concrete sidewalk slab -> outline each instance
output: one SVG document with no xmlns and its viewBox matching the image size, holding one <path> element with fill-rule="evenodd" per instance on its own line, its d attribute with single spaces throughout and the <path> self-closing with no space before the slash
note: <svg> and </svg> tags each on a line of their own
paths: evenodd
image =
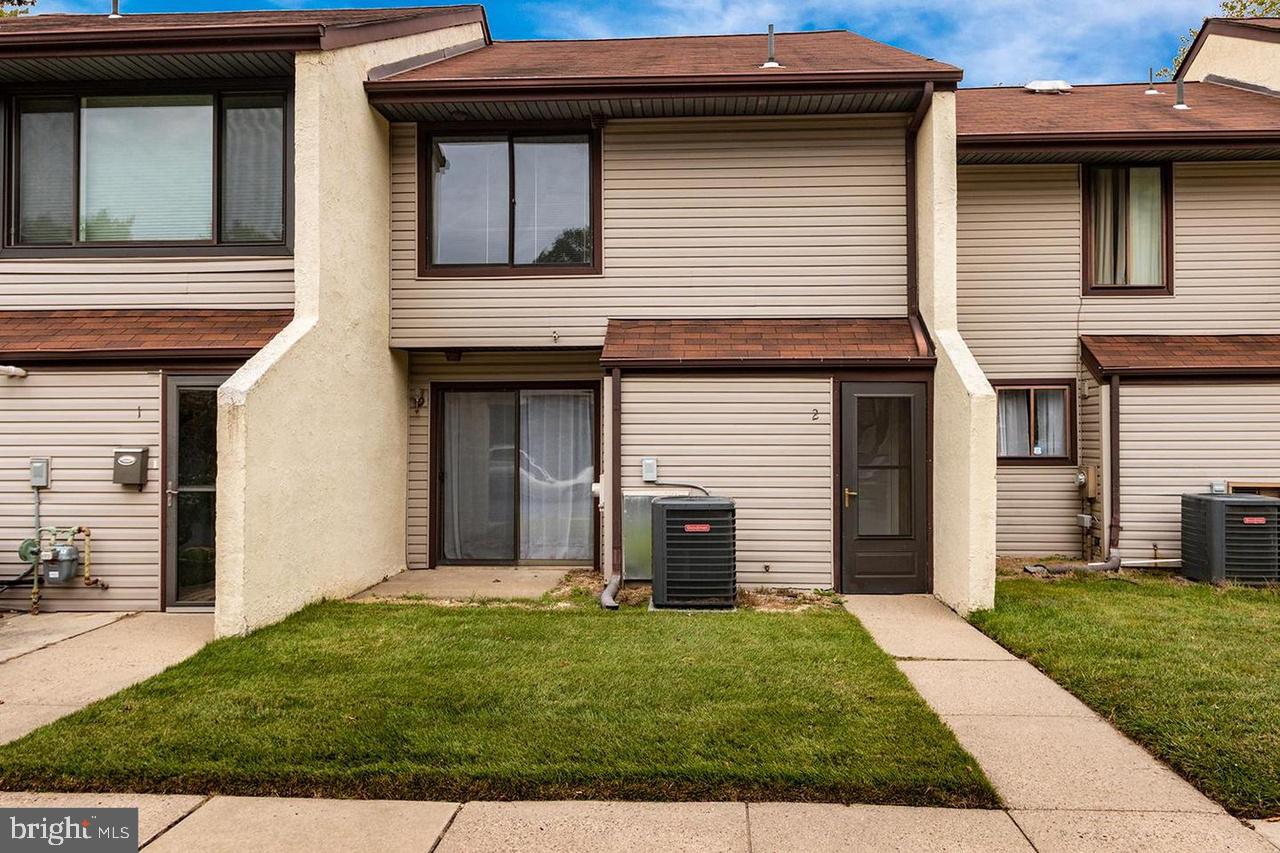
<svg viewBox="0 0 1280 853">
<path fill-rule="evenodd" d="M 746 805 L 742 803 L 564 802 L 473 802 L 464 804 L 435 853 L 525 853 L 536 850 L 545 853 L 577 853 L 583 851 L 610 853 L 746 853 L 749 849 Z"/>
<path fill-rule="evenodd" d="M 0 620 L 0 663 L 113 623 L 132 614 L 123 610 L 122 612 L 95 613 L 60 612 L 56 613 L 22 614 Z"/>
<path fill-rule="evenodd" d="M 169 827 L 181 820 L 201 805 L 205 798 L 201 796 L 133 794 L 0 792 L 0 808 L 139 808 L 139 846 L 145 844 Z"/>
<path fill-rule="evenodd" d="M 1249 821 L 1249 825 L 1278 849 L 1280 849 L 1280 819 L 1273 820 L 1257 820 Z"/>
<path fill-rule="evenodd" d="M 846 609 L 856 616 L 882 649 L 893 657 L 903 659 L 955 660 L 1016 660 L 1014 656 L 971 626 L 963 619 L 931 595 L 907 595 L 897 596 L 853 595 L 844 597 Z"/>
<path fill-rule="evenodd" d="M 941 716 L 991 714 L 994 710 L 1002 715 L 1095 717 L 1094 712 L 1068 692 L 1026 662 L 1017 659 L 998 661 L 932 661 L 902 660 L 898 665 L 929 705 Z"/>
<path fill-rule="evenodd" d="M 0 730 L 10 740 L 50 721 L 54 709 L 61 712 L 81 707 L 147 678 L 192 655 L 213 638 L 213 614 L 140 613 L 0 664 Z"/>
<path fill-rule="evenodd" d="M 974 756 L 1007 806 L 1013 809 L 1059 809 L 1115 811 L 1171 811 L 1222 813 L 1218 807 L 1173 772 L 1099 718 L 1057 717 L 942 715 L 964 748 Z"/>
<path fill-rule="evenodd" d="M 352 600 L 361 601 L 395 600 L 408 596 L 431 599 L 463 600 L 493 598 L 536 599 L 556 588 L 567 574 L 567 570 L 551 568 L 469 567 L 444 567 L 428 570 L 411 570 L 400 573 L 354 596 Z"/>
<path fill-rule="evenodd" d="M 1224 853 L 1275 853 L 1270 844 L 1234 818 L 1224 814 L 1064 811 L 1014 811 L 1011 816 L 1040 853 L 1110 853 L 1115 850 L 1130 853 L 1159 853 L 1213 851 Z"/>
<path fill-rule="evenodd" d="M 348 851 L 378 851 L 382 853 L 421 853 L 432 849 L 458 808 L 456 804 L 435 802 L 277 798 L 215 797 L 148 846 L 147 853 L 241 853 L 245 851 L 266 850 L 288 853 L 323 850 Z"/>
<path fill-rule="evenodd" d="M 846 853 L 850 851 L 896 851 L 900 853 L 940 851 L 955 853 L 1035 853 L 1021 832 L 1005 812 L 995 811 L 890 806 L 783 803 L 748 804 L 752 853 L 780 853 L 784 851 L 803 851 L 807 853 Z"/>
</svg>

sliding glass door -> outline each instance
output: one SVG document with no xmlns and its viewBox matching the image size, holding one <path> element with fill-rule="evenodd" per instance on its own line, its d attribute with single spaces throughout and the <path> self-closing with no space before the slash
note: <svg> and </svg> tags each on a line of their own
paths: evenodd
<svg viewBox="0 0 1280 853">
<path fill-rule="evenodd" d="M 595 511 L 590 489 L 596 475 L 596 393 L 590 388 L 530 388 L 449 389 L 441 392 L 435 422 L 439 431 L 435 464 L 438 485 L 437 560 L 450 563 L 591 562 L 594 553 Z"/>
</svg>

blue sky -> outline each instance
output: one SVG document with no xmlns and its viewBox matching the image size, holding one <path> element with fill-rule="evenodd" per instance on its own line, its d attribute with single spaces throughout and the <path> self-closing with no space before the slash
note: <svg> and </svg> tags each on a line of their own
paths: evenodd
<svg viewBox="0 0 1280 853">
<path fill-rule="evenodd" d="M 783 30 L 844 28 L 964 67 L 967 85 L 1018 84 L 1034 78 L 1062 78 L 1074 83 L 1145 80 L 1149 66 L 1163 67 L 1176 51 L 1178 36 L 1216 11 L 1217 3 L 1200 0 L 1060 0 L 1051 4 L 1029 0 L 699 0 L 644 0 L 630 3 L 599 0 L 493 0 L 485 3 L 495 38 L 591 37 L 763 31 L 770 21 Z M 342 6 L 425 5 L 391 0 L 247 0 L 121 0 L 125 12 L 181 11 Z M 111 0 L 37 0 L 37 11 L 107 11 Z"/>
</svg>

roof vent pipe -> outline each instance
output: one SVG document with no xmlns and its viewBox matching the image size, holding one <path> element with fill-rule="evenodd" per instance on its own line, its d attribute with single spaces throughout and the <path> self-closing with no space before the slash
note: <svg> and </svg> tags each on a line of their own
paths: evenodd
<svg viewBox="0 0 1280 853">
<path fill-rule="evenodd" d="M 109 17 L 115 19 L 123 17 L 119 9 L 120 0 L 112 0 L 112 10 Z"/>
<path fill-rule="evenodd" d="M 1184 80 L 1177 80 L 1177 98 L 1173 109 L 1182 110 L 1190 109 L 1189 105 L 1185 103 L 1185 95 Z"/>
<path fill-rule="evenodd" d="M 1161 93 L 1156 88 L 1154 82 L 1154 75 L 1153 68 L 1149 68 L 1149 83 L 1145 93 L 1147 95 L 1157 95 Z"/>
<path fill-rule="evenodd" d="M 767 40 L 768 54 L 766 62 L 759 67 L 763 68 L 779 68 L 784 67 L 776 60 L 775 39 L 775 28 L 774 24 L 769 24 L 768 29 Z"/>
</svg>

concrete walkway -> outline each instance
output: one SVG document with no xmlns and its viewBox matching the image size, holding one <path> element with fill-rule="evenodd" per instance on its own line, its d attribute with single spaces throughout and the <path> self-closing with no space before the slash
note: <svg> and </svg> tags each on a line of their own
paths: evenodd
<svg viewBox="0 0 1280 853">
<path fill-rule="evenodd" d="M 454 566 L 425 570 L 411 570 L 399 573 L 353 597 L 354 601 L 407 601 L 416 598 L 460 600 L 500 598 L 505 599 L 536 599 L 556 588 L 567 574 L 567 570 L 549 567 L 530 568 Z"/>
<path fill-rule="evenodd" d="M 962 745 L 975 757 L 1009 809 L 1009 815 L 1037 851 L 1254 851 L 1275 853 L 1275 847 L 1213 803 L 1038 670 L 1007 652 L 931 596 L 847 596 L 845 607 L 857 616 L 880 646 L 892 656 L 925 700 L 953 730 Z"/>
<path fill-rule="evenodd" d="M 213 637 L 212 614 L 154 613 L 67 614 L 61 613 L 15 616 L 0 621 L 0 743 L 11 741 L 28 732 L 157 673 L 195 653 Z"/>
</svg>

